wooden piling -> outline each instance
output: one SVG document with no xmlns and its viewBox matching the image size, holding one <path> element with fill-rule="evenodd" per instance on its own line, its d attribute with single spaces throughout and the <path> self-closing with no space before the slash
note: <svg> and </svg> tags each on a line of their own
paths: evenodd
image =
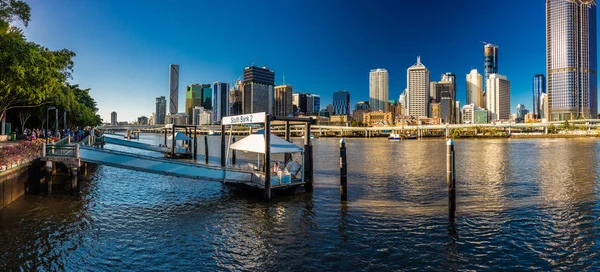
<svg viewBox="0 0 600 272">
<path fill-rule="evenodd" d="M 304 179 L 306 183 L 305 188 L 307 192 L 313 192 L 312 171 L 312 147 L 310 139 L 311 131 L 311 124 L 307 123 L 305 126 L 304 141 L 304 167 L 305 171 L 304 175 Z"/>
<path fill-rule="evenodd" d="M 455 218 L 456 202 L 455 178 L 455 162 L 454 147 L 454 143 L 451 139 L 446 142 L 447 148 L 447 176 L 446 174 L 448 188 L 449 200 L 449 219 L 453 220 Z"/>
<path fill-rule="evenodd" d="M 193 144 L 193 158 L 195 162 L 197 159 L 197 134 L 196 127 L 194 127 Z"/>
<path fill-rule="evenodd" d="M 270 201 L 271 199 L 271 189 L 270 178 L 271 174 L 270 161 L 271 156 L 270 151 L 270 130 L 271 132 L 270 123 L 270 115 L 266 114 L 264 126 L 265 149 L 264 173 L 265 179 L 265 190 L 264 194 L 265 200 Z"/>
<path fill-rule="evenodd" d="M 225 126 L 223 125 L 221 125 L 221 166 L 224 167 L 225 167 L 225 149 L 226 151 L 225 144 L 225 139 L 226 133 Z"/>
<path fill-rule="evenodd" d="M 232 165 L 235 165 L 236 163 L 236 150 L 234 149 L 232 149 Z M 236 141 L 236 139 L 234 135 L 232 138 L 232 143 L 233 145 Z"/>
<path fill-rule="evenodd" d="M 340 141 L 340 186 L 341 200 L 346 202 L 347 198 L 347 168 L 346 151 L 345 140 L 342 138 Z"/>
<path fill-rule="evenodd" d="M 286 121 L 285 124 L 285 140 L 289 142 L 290 142 L 290 126 L 289 121 Z M 290 159 L 291 161 L 291 154 L 289 153 L 285 153 L 284 156 L 284 163 L 287 163 Z"/>
<path fill-rule="evenodd" d="M 205 153 L 204 151 L 205 157 L 205 163 L 208 164 L 209 164 L 209 157 L 208 140 L 208 136 L 206 135 L 204 135 L 204 145 Z"/>
<path fill-rule="evenodd" d="M 78 186 L 78 168 L 76 167 L 72 167 L 71 170 L 71 180 L 70 189 L 72 192 L 76 191 L 76 190 Z"/>
</svg>

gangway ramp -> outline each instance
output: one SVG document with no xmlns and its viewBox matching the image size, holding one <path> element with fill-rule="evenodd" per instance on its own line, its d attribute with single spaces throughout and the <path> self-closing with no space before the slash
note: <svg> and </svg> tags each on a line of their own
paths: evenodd
<svg viewBox="0 0 600 272">
<path fill-rule="evenodd" d="M 85 162 L 147 172 L 174 176 L 197 179 L 206 180 L 222 181 L 225 174 L 224 168 L 217 166 L 212 166 L 204 165 L 188 162 L 177 161 L 172 159 L 159 158 L 119 151 L 86 146 L 81 145 L 80 148 L 80 160 Z M 247 182 L 253 181 L 253 173 L 232 169 L 228 169 L 226 173 L 226 181 Z"/>
<path fill-rule="evenodd" d="M 154 145 L 149 144 L 135 141 L 131 141 L 122 139 L 118 139 L 113 137 L 109 137 L 105 136 L 104 139 L 105 143 L 118 145 L 135 148 L 153 151 L 165 153 L 172 151 L 170 149 L 165 147 L 161 147 Z"/>
</svg>

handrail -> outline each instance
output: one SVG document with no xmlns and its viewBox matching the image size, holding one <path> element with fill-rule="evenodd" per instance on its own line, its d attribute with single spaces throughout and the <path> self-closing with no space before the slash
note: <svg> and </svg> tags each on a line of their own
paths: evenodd
<svg viewBox="0 0 600 272">
<path fill-rule="evenodd" d="M 49 156 L 54 157 L 72 157 L 77 158 L 78 156 L 78 146 L 76 145 L 72 145 L 64 144 L 60 145 L 48 144 L 50 145 L 45 145 L 43 155 L 45 157 Z"/>
</svg>

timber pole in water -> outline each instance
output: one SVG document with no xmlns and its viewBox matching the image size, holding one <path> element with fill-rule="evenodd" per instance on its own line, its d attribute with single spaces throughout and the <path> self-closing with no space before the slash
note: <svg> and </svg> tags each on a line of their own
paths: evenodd
<svg viewBox="0 0 600 272">
<path fill-rule="evenodd" d="M 346 202 L 347 198 L 347 170 L 346 149 L 346 143 L 343 137 L 340 141 L 340 186 L 341 200 Z"/>
<path fill-rule="evenodd" d="M 208 164 L 209 162 L 209 157 L 208 140 L 208 136 L 206 135 L 204 135 L 204 141 L 205 153 L 204 151 L 205 155 L 205 163 Z"/>
<path fill-rule="evenodd" d="M 304 140 L 304 150 L 305 154 L 304 156 L 305 160 L 304 163 L 304 167 L 305 171 L 304 176 L 306 184 L 306 191 L 311 192 L 313 191 L 312 168 L 313 157 L 312 156 L 312 146 L 310 137 L 311 135 L 311 124 L 310 122 L 305 125 Z"/>
<path fill-rule="evenodd" d="M 221 166 L 224 167 L 225 167 L 225 136 L 226 131 L 225 130 L 225 126 L 223 125 L 221 125 L 221 162 Z"/>
<path fill-rule="evenodd" d="M 448 188 L 449 198 L 449 219 L 453 221 L 455 217 L 456 203 L 455 177 L 455 158 L 454 147 L 454 143 L 451 139 L 446 142 L 447 148 L 447 171 L 446 175 Z"/>
<path fill-rule="evenodd" d="M 264 196 L 266 201 L 271 201 L 271 188 L 270 179 L 272 168 L 271 170 L 270 163 L 271 156 L 270 147 L 270 130 L 271 132 L 270 123 L 270 115 L 266 114 L 264 126 L 265 151 L 264 171 L 265 181 L 265 185 L 264 183 L 265 189 Z"/>
<path fill-rule="evenodd" d="M 232 165 L 235 165 L 236 163 L 236 150 L 234 149 L 232 149 Z M 235 136 L 233 136 L 232 139 L 232 144 L 235 144 L 236 140 Z"/>
</svg>

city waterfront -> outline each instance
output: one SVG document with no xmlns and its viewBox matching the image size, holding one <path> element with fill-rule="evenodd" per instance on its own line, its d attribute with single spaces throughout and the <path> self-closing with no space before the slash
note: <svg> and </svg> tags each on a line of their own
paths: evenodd
<svg viewBox="0 0 600 272">
<path fill-rule="evenodd" d="M 263 202 L 260 197 L 238 193 L 220 183 L 170 177 L 104 166 L 90 169 L 88 178 L 81 180 L 80 196 L 52 195 L 27 195 L 0 211 L 0 270 L 246 270 L 259 271 L 314 270 L 502 270 L 521 269 L 597 270 L 600 232 L 600 179 L 598 169 L 600 142 L 595 138 L 567 139 L 502 139 L 456 140 L 457 210 L 455 224 L 448 222 L 444 140 L 422 140 L 390 142 L 383 138 L 375 139 L 356 138 L 347 140 L 349 193 L 346 204 L 339 201 L 339 138 L 314 139 L 314 193 L 275 198 L 271 203 Z M 218 155 L 220 137 L 209 137 L 210 154 Z M 161 135 L 141 134 L 141 142 L 159 143 Z M 238 153 L 239 164 L 257 159 L 250 154 Z M 158 154 L 150 151 L 136 152 L 148 155 Z M 211 157 L 211 162 L 218 163 L 219 157 Z M 109 145 L 105 148 L 127 149 Z"/>
</svg>

